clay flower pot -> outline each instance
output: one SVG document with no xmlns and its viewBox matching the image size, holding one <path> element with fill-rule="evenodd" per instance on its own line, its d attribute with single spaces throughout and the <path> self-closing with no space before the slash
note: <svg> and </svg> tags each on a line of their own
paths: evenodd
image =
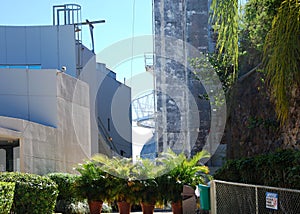
<svg viewBox="0 0 300 214">
<path fill-rule="evenodd" d="M 90 214 L 100 214 L 102 209 L 103 202 L 101 201 L 88 201 L 90 212 Z"/>
<path fill-rule="evenodd" d="M 117 202 L 118 207 L 119 211 L 119 214 L 129 214 L 131 210 L 131 204 L 127 202 L 123 201 L 119 202 Z"/>
<path fill-rule="evenodd" d="M 143 214 L 153 214 L 154 212 L 154 210 L 155 204 L 145 203 L 147 202 L 142 202 L 140 203 L 141 205 Z"/>
<path fill-rule="evenodd" d="M 182 206 L 182 201 L 180 200 L 181 201 L 173 202 L 171 203 L 172 209 L 173 214 L 182 214 L 183 213 Z"/>
</svg>

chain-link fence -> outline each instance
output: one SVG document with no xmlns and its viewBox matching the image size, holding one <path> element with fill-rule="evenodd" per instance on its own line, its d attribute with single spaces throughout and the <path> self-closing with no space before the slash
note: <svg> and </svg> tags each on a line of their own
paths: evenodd
<svg viewBox="0 0 300 214">
<path fill-rule="evenodd" d="M 217 180 L 211 181 L 211 213 L 214 214 L 300 214 L 300 190 L 296 190 L 264 186 L 243 184 L 239 183 L 226 182 Z"/>
</svg>

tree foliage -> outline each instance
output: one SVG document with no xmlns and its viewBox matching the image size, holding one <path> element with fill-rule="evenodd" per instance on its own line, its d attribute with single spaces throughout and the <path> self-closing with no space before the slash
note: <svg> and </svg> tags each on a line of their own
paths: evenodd
<svg viewBox="0 0 300 214">
<path fill-rule="evenodd" d="M 274 17 L 277 13 L 279 7 L 280 7 L 282 0 L 249 0 L 242 8 L 243 13 L 240 16 L 240 20 L 239 49 L 240 53 L 239 58 L 239 70 L 241 75 L 245 73 L 255 67 L 262 62 L 263 54 L 263 48 L 265 40 L 267 34 L 270 30 L 272 26 L 272 22 Z"/>
<path fill-rule="evenodd" d="M 291 97 L 291 92 L 293 88 L 300 87 L 300 2 L 297 0 L 285 0 L 279 9 L 278 12 L 273 21 L 271 30 L 268 32 L 265 43 L 264 50 L 264 61 L 267 74 L 270 81 L 272 96 L 274 98 L 276 106 L 276 111 L 280 121 L 284 122 L 288 118 L 289 110 L 289 101 Z"/>
<path fill-rule="evenodd" d="M 300 20 L 299 16 L 300 12 L 300 4 L 299 0 L 249 0 L 241 14 L 239 13 L 238 0 L 212 0 L 212 22 L 216 25 L 215 29 L 218 35 L 217 40 L 217 48 L 219 57 L 225 64 L 232 63 L 234 66 L 234 81 L 238 75 L 238 68 L 239 60 L 244 62 L 255 61 L 258 65 L 263 59 L 263 64 L 262 69 L 267 76 L 271 92 L 276 108 L 277 115 L 283 125 L 289 115 L 289 108 L 292 90 L 300 86 L 300 66 L 299 59 L 300 39 L 299 26 Z"/>
<path fill-rule="evenodd" d="M 246 25 L 246 31 L 248 32 L 251 45 L 258 51 L 262 53 L 265 40 L 267 34 L 270 30 L 272 26 L 272 22 L 274 17 L 277 13 L 278 9 L 280 6 L 283 0 L 251 0 L 246 3 L 245 8 L 244 17 L 244 21 Z"/>
<path fill-rule="evenodd" d="M 238 23 L 239 19 L 238 8 L 238 1 L 234 0 L 212 0 L 212 4 L 211 6 L 213 9 L 213 14 L 211 18 L 212 23 L 214 23 L 214 30 L 218 32 L 218 37 L 216 46 L 218 50 L 219 56 L 222 60 L 224 66 L 233 65 L 233 71 L 232 80 L 236 79 L 237 75 L 237 71 L 236 70 L 238 66 Z"/>
<path fill-rule="evenodd" d="M 267 154 L 262 154 L 254 157 L 237 159 L 235 160 L 228 160 L 225 165 L 221 168 L 215 173 L 214 178 L 217 179 L 228 181 L 246 183 L 260 185 L 273 186 L 285 188 L 300 189 L 300 184 L 299 180 L 300 176 L 300 152 L 295 150 L 278 150 L 274 152 Z"/>
</svg>

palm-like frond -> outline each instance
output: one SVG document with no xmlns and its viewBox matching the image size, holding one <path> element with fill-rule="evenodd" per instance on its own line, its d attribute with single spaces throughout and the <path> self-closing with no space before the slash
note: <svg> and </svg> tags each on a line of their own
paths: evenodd
<svg viewBox="0 0 300 214">
<path fill-rule="evenodd" d="M 238 38 L 239 16 L 238 4 L 238 0 L 212 0 L 211 7 L 212 11 L 211 22 L 214 26 L 214 30 L 218 33 L 217 43 L 216 46 L 218 50 L 218 54 L 219 58 L 222 58 L 223 63 L 227 66 L 232 63 L 234 69 L 233 74 L 233 81 L 237 78 L 238 60 L 239 53 Z"/>
<path fill-rule="evenodd" d="M 203 159 L 208 158 L 210 157 L 210 153 L 208 151 L 204 150 L 201 151 L 196 154 L 188 161 L 187 162 L 186 164 L 189 166 L 196 166 L 202 158 Z"/>
<path fill-rule="evenodd" d="M 276 111 L 282 125 L 287 120 L 289 113 L 289 101 L 293 87 L 300 87 L 300 2 L 297 0 L 284 0 L 282 3 L 273 21 L 272 28 L 268 34 L 265 42 L 264 51 L 264 62 L 266 67 L 267 75 L 270 81 L 272 96 L 275 101 Z"/>
</svg>

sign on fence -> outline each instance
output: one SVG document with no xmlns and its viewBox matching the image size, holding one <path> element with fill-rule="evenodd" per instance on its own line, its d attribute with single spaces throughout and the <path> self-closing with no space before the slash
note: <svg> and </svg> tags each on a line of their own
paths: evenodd
<svg viewBox="0 0 300 214">
<path fill-rule="evenodd" d="M 278 194 L 276 193 L 266 192 L 266 208 L 277 210 L 278 210 Z"/>
</svg>

